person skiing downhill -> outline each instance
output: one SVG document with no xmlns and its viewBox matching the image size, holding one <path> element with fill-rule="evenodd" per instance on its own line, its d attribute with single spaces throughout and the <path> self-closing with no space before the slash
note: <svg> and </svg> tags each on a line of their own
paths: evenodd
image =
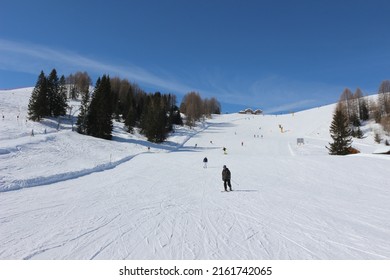
<svg viewBox="0 0 390 280">
<path fill-rule="evenodd" d="M 207 168 L 207 164 L 208 160 L 206 156 L 203 160 L 204 165 L 203 168 Z"/>
<path fill-rule="evenodd" d="M 226 166 L 225 164 L 223 167 L 222 175 L 222 179 L 224 183 L 224 187 L 225 191 L 228 191 L 227 188 L 228 185 L 231 192 L 232 191 L 231 182 L 231 173 L 230 171 Z"/>
</svg>

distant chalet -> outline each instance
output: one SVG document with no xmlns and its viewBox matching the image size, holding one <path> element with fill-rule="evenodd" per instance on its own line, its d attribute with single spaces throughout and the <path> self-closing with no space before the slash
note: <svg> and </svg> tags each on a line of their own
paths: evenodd
<svg viewBox="0 0 390 280">
<path fill-rule="evenodd" d="M 247 109 L 239 111 L 240 114 L 248 114 L 259 115 L 263 113 L 263 111 L 259 109 L 255 110 L 250 109 L 252 108 L 247 108 Z"/>
</svg>

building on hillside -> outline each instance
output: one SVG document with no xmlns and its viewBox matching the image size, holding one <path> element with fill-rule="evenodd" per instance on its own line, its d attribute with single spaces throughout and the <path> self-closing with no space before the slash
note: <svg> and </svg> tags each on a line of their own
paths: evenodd
<svg viewBox="0 0 390 280">
<path fill-rule="evenodd" d="M 259 109 L 254 110 L 250 108 L 247 108 L 247 109 L 239 111 L 240 114 L 250 114 L 259 115 L 263 113 L 263 111 Z"/>
</svg>

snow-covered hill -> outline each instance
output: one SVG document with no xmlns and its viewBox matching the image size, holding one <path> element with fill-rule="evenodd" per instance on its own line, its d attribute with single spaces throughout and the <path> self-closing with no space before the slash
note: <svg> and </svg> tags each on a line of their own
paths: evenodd
<svg viewBox="0 0 390 280">
<path fill-rule="evenodd" d="M 325 147 L 330 141 L 329 130 L 334 104 L 292 114 L 275 116 L 271 115 L 259 116 L 232 114 L 217 116 L 200 124 L 196 129 L 180 128 L 162 145 L 151 144 L 139 135 L 129 135 L 123 132 L 121 124 L 116 123 L 113 142 L 80 135 L 71 130 L 72 119 L 46 120 L 40 123 L 26 121 L 27 107 L 31 89 L 0 91 L 0 111 L 3 115 L 0 126 L 0 259 L 390 259 L 390 184 L 388 180 L 390 156 L 372 154 L 380 145 L 375 144 L 372 136 L 374 125 L 367 124 L 363 129 L 367 137 L 352 144 L 363 153 L 342 157 L 329 155 Z M 227 165 L 232 173 L 233 192 L 223 192 L 221 173 L 223 165 Z M 202 160 L 206 155 L 209 161 L 208 169 L 203 168 Z M 296 138 L 304 138 L 305 145 L 296 145 Z M 77 115 L 77 104 L 74 105 L 73 115 Z M 223 146 L 227 148 L 226 156 L 222 150 Z"/>
</svg>

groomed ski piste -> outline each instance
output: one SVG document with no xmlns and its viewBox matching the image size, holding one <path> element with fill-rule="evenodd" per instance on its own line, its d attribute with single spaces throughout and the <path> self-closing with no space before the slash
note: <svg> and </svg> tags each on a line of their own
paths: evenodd
<svg viewBox="0 0 390 280">
<path fill-rule="evenodd" d="M 70 118 L 46 119 L 39 123 L 26 121 L 27 107 L 32 88 L 14 90 L 0 91 L 0 113 L 5 117 L 0 120 L 0 259 L 80 259 L 183 260 L 210 259 L 214 260 L 237 259 L 303 260 L 322 259 L 329 260 L 350 259 L 375 260 L 390 259 L 390 183 L 389 178 L 390 156 L 373 153 L 386 146 L 374 142 L 373 132 L 379 127 L 368 122 L 363 128 L 366 138 L 353 140 L 353 146 L 360 150 L 361 154 L 345 156 L 330 156 L 325 146 L 330 142 L 329 129 L 335 104 L 286 115 L 252 115 L 230 114 L 219 115 L 200 123 L 194 128 L 180 127 L 161 145 L 150 143 L 139 134 L 130 135 L 123 132 L 123 125 L 116 122 L 111 142 L 72 132 Z M 233 192 L 223 192 L 221 173 L 224 164 L 232 171 Z M 77 116 L 77 103 L 73 103 L 72 115 Z M 203 168 L 203 157 L 208 157 L 208 168 Z M 297 138 L 304 138 L 304 144 L 297 145 Z"/>
</svg>

